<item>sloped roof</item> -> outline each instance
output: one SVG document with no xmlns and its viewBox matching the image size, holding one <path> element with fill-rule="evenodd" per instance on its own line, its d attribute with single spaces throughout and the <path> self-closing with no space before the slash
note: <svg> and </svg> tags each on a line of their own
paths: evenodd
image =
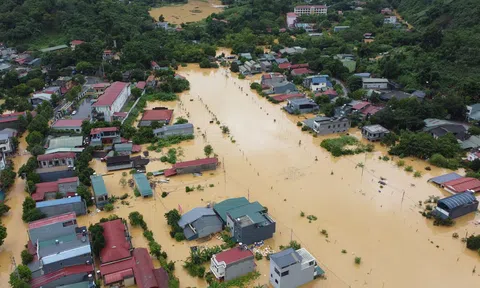
<svg viewBox="0 0 480 288">
<path fill-rule="evenodd" d="M 52 182 L 47 182 L 34 184 L 36 188 L 34 193 L 30 196 L 36 201 L 40 201 L 44 200 L 45 196 L 45 193 L 50 193 L 59 192 L 57 180 Z"/>
<path fill-rule="evenodd" d="M 112 132 L 119 131 L 119 128 L 117 127 L 105 127 L 101 128 L 95 128 L 91 129 L 90 135 L 98 134 L 102 132 Z"/>
<path fill-rule="evenodd" d="M 261 212 L 265 211 L 265 207 L 260 204 L 260 203 L 256 201 L 257 202 L 250 203 L 227 211 L 227 214 L 233 219 L 235 219 L 244 216 L 248 216 L 253 222 L 254 223 L 261 223 L 265 221 L 265 220 L 264 216 L 259 212 Z"/>
<path fill-rule="evenodd" d="M 82 201 L 80 196 L 74 196 L 76 197 L 65 198 L 52 200 L 48 201 L 44 201 L 36 203 L 36 208 L 41 208 L 54 206 L 68 204 L 81 202 Z"/>
<path fill-rule="evenodd" d="M 111 106 L 115 101 L 128 84 L 129 83 L 119 82 L 115 82 L 110 86 L 105 90 L 105 91 L 98 99 L 98 101 L 93 104 L 92 107 L 109 106 Z"/>
<path fill-rule="evenodd" d="M 246 249 L 242 249 L 241 247 L 234 247 L 234 248 L 224 251 L 214 255 L 217 262 L 223 262 L 227 265 L 246 259 L 251 258 L 253 259 L 253 254 L 250 250 Z"/>
<path fill-rule="evenodd" d="M 71 152 L 67 152 L 65 153 L 56 153 L 39 155 L 37 156 L 37 160 L 40 161 L 47 161 L 55 159 L 60 159 L 73 158 L 75 157 L 75 153 Z"/>
<path fill-rule="evenodd" d="M 466 193 L 461 193 L 450 196 L 439 200 L 437 205 L 444 205 L 450 209 L 450 210 L 457 207 L 474 203 L 478 202 L 473 193 L 465 192 Z"/>
<path fill-rule="evenodd" d="M 67 213 L 51 217 L 42 219 L 35 221 L 29 223 L 28 226 L 29 230 L 38 228 L 57 223 L 65 222 L 71 220 L 75 220 L 76 218 L 75 212 L 70 212 L 68 213 Z"/>
<path fill-rule="evenodd" d="M 72 275 L 90 272 L 94 270 L 92 265 L 87 265 L 81 264 L 83 265 L 80 265 L 65 267 L 57 271 L 47 274 L 41 276 L 33 279 L 31 280 L 30 284 L 32 288 L 38 288 L 43 286 L 58 279 Z"/>
<path fill-rule="evenodd" d="M 450 181 L 457 179 L 462 178 L 462 176 L 456 173 L 452 173 L 454 172 L 450 173 L 435 177 L 429 179 L 428 182 L 434 182 L 434 183 L 439 185 L 444 183 Z"/>
<path fill-rule="evenodd" d="M 107 191 L 103 178 L 101 175 L 94 175 L 90 176 L 94 194 L 98 197 L 99 196 L 106 195 L 108 194 Z"/>
<path fill-rule="evenodd" d="M 184 168 L 194 166 L 196 166 L 208 164 L 216 164 L 218 163 L 218 159 L 216 158 L 203 158 L 205 159 L 200 159 L 182 162 L 179 162 L 175 164 L 173 164 L 173 168 Z"/>
<path fill-rule="evenodd" d="M 173 110 L 148 110 L 146 111 L 145 111 L 140 121 L 164 121 L 164 120 L 168 121 L 172 118 L 173 112 Z"/>
<path fill-rule="evenodd" d="M 131 256 L 130 250 L 131 246 L 126 237 L 127 232 L 124 224 L 121 219 L 116 219 L 116 220 L 100 223 L 104 230 L 103 234 L 105 239 L 105 244 L 104 248 L 100 251 L 100 258 L 102 263 L 106 263 L 123 259 Z"/>
<path fill-rule="evenodd" d="M 83 119 L 59 119 L 61 120 L 57 120 L 52 126 L 54 128 L 73 127 L 81 127 L 82 123 L 85 120 Z"/>
<path fill-rule="evenodd" d="M 451 190 L 455 193 L 460 193 L 469 190 L 476 191 L 474 192 L 480 191 L 480 180 L 470 177 L 463 177 L 457 179 L 446 182 L 443 183 L 444 186 Z"/>
<path fill-rule="evenodd" d="M 137 174 L 133 174 L 133 177 L 136 185 L 139 191 L 143 197 L 150 196 L 154 195 L 153 194 L 153 192 L 150 186 L 150 183 L 144 173 L 135 173 Z"/>
<path fill-rule="evenodd" d="M 180 220 L 178 221 L 178 225 L 183 228 L 187 225 L 195 221 L 204 216 L 214 216 L 216 215 L 212 208 L 196 207 L 198 208 L 194 208 L 188 212 L 181 216 Z"/>
<path fill-rule="evenodd" d="M 154 269 L 151 258 L 146 248 L 137 248 L 133 250 L 133 254 L 135 261 L 135 266 L 133 267 L 135 276 L 136 283 L 138 288 L 155 288 L 159 287 L 154 273 Z"/>
<path fill-rule="evenodd" d="M 301 257 L 294 249 L 290 248 L 284 250 L 270 255 L 270 260 L 274 262 L 275 264 L 281 268 L 283 268 L 299 262 L 301 262 Z"/>
<path fill-rule="evenodd" d="M 60 136 L 62 137 L 57 137 L 49 140 L 48 147 L 49 149 L 64 148 L 73 148 L 78 147 L 83 145 L 83 136 Z"/>
</svg>

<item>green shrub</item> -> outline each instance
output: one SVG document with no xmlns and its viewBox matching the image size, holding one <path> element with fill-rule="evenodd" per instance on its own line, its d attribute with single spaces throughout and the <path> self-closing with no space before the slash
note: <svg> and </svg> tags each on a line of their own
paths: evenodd
<svg viewBox="0 0 480 288">
<path fill-rule="evenodd" d="M 413 167 L 411 166 L 406 166 L 404 170 L 407 172 L 413 172 Z"/>
<path fill-rule="evenodd" d="M 168 196 L 168 193 L 166 192 L 162 192 L 161 197 L 164 198 Z"/>
<path fill-rule="evenodd" d="M 245 75 L 241 74 L 239 74 L 238 79 L 242 80 L 246 78 Z"/>
<path fill-rule="evenodd" d="M 257 252 L 255 254 L 255 259 L 258 261 L 263 259 L 263 255 L 261 253 Z"/>
<path fill-rule="evenodd" d="M 361 257 L 355 257 L 355 264 L 359 264 L 357 265 L 361 264 Z"/>
<path fill-rule="evenodd" d="M 346 254 L 347 252 L 347 250 L 343 249 L 341 251 L 342 254 Z"/>
<path fill-rule="evenodd" d="M 109 203 L 107 204 L 103 207 L 104 211 L 109 212 L 113 210 L 114 208 L 113 204 Z"/>
<path fill-rule="evenodd" d="M 391 159 L 387 156 L 383 156 L 382 159 L 384 161 L 388 161 Z"/>
<path fill-rule="evenodd" d="M 187 193 L 190 192 L 194 191 L 195 189 L 196 188 L 192 186 L 192 187 L 187 186 L 186 185 L 185 190 Z"/>
<path fill-rule="evenodd" d="M 399 167 L 403 167 L 405 165 L 405 161 L 404 160 L 401 160 L 397 161 L 396 165 Z"/>
<path fill-rule="evenodd" d="M 479 250 L 480 248 L 480 234 L 478 235 L 472 235 L 468 237 L 466 241 L 467 245 L 467 248 L 473 250 Z"/>
<path fill-rule="evenodd" d="M 124 200 L 128 198 L 129 197 L 128 193 L 123 194 L 120 198 L 122 200 Z"/>
<path fill-rule="evenodd" d="M 305 214 L 302 210 L 300 214 L 301 217 L 305 217 Z"/>
<path fill-rule="evenodd" d="M 209 184 L 209 187 L 212 188 L 214 187 L 214 184 Z"/>
<path fill-rule="evenodd" d="M 25 265 L 26 265 L 32 262 L 34 258 L 34 256 L 29 253 L 28 250 L 23 250 L 21 253 L 22 264 Z"/>
<path fill-rule="evenodd" d="M 302 122 L 298 121 L 297 124 L 298 128 L 299 127 L 303 126 Z"/>
<path fill-rule="evenodd" d="M 413 176 L 416 178 L 418 178 L 422 176 L 421 173 L 422 172 L 416 171 L 415 171 Z"/>
<path fill-rule="evenodd" d="M 135 197 L 140 197 L 141 195 L 140 191 L 135 187 L 134 189 L 134 193 Z"/>
<path fill-rule="evenodd" d="M 449 169 L 454 170 L 459 169 L 460 165 L 459 161 L 455 159 L 447 158 L 440 154 L 433 154 L 429 160 L 429 163 L 438 167 L 446 168 Z"/>
</svg>

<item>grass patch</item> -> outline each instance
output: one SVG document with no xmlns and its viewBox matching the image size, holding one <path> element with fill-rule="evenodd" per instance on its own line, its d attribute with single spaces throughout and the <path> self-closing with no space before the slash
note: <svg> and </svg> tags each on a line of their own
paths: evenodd
<svg viewBox="0 0 480 288">
<path fill-rule="evenodd" d="M 396 162 L 396 165 L 399 167 L 403 167 L 405 165 L 405 161 L 404 160 L 400 160 Z"/>
<path fill-rule="evenodd" d="M 355 263 L 356 264 L 358 265 L 361 264 L 361 259 L 362 261 L 361 257 L 355 257 L 355 261 L 354 259 Z"/>
<path fill-rule="evenodd" d="M 413 172 L 413 167 L 412 166 L 408 166 L 403 169 L 407 172 Z"/>
<path fill-rule="evenodd" d="M 372 152 L 374 148 L 374 145 L 370 143 L 365 145 L 359 141 L 359 140 L 352 136 L 343 135 L 337 138 L 330 139 L 326 139 L 321 142 L 320 146 L 324 148 L 331 153 L 334 157 L 338 157 L 344 155 L 350 155 L 357 154 L 365 152 Z"/>
</svg>

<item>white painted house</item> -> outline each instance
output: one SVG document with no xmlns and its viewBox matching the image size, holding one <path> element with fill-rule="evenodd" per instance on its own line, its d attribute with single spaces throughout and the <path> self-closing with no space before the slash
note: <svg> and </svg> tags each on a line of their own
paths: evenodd
<svg viewBox="0 0 480 288">
<path fill-rule="evenodd" d="M 115 82 L 105 90 L 105 91 L 92 106 L 92 117 L 93 117 L 99 120 L 103 120 L 107 122 L 112 122 L 112 117 L 115 112 L 120 112 L 131 93 L 130 84 L 122 82 Z"/>
</svg>

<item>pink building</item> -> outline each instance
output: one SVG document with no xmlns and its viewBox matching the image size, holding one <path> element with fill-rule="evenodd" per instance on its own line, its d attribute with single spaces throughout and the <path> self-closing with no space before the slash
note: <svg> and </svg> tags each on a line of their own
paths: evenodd
<svg viewBox="0 0 480 288">
<path fill-rule="evenodd" d="M 295 22 L 296 24 L 297 18 L 297 14 L 296 14 L 293 12 L 289 12 L 286 17 L 287 23 L 287 27 L 292 28 L 290 27 L 294 27 Z"/>
</svg>

